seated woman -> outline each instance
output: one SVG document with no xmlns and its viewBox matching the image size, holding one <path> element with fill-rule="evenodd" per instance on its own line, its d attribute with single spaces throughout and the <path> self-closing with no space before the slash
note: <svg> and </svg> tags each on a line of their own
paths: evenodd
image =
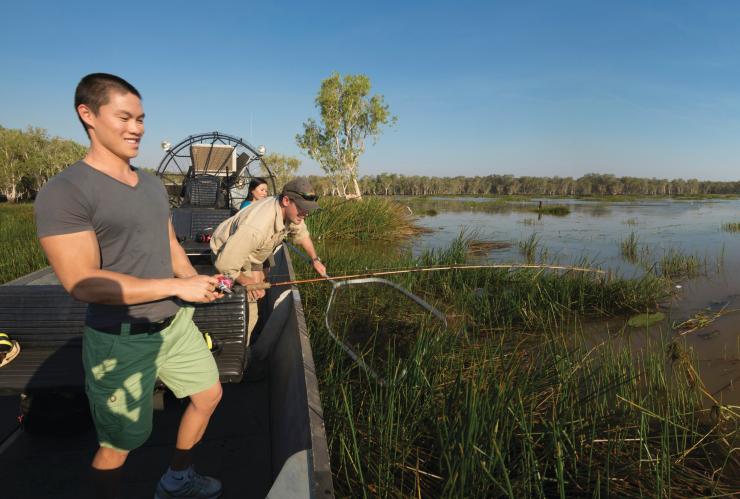
<svg viewBox="0 0 740 499">
<path fill-rule="evenodd" d="M 268 195 L 268 189 L 267 182 L 264 178 L 254 177 L 249 184 L 247 198 L 241 203 L 239 210 L 243 209 L 248 206 L 254 201 L 258 201 L 267 197 Z"/>
</svg>

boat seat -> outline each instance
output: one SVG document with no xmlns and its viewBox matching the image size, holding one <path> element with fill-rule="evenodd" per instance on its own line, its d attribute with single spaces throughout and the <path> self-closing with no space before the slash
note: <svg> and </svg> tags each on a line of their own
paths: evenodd
<svg viewBox="0 0 740 499">
<path fill-rule="evenodd" d="M 195 207 L 216 208 L 218 203 L 218 197 L 221 186 L 221 178 L 211 175 L 201 175 L 188 179 L 186 184 L 185 195 L 185 202 L 191 206 Z"/>
<path fill-rule="evenodd" d="M 205 233 L 212 233 L 218 226 L 222 222 L 231 216 L 231 211 L 227 209 L 199 208 L 188 207 L 182 207 L 172 209 L 172 221 L 175 232 L 178 239 L 188 255 L 209 255 L 211 251 L 208 243 L 199 243 L 196 239 L 198 234 Z"/>
<path fill-rule="evenodd" d="M 227 209 L 182 207 L 172 209 L 172 221 L 175 232 L 178 239 L 193 241 L 199 233 L 211 232 L 217 228 L 219 224 L 231 216 L 231 211 Z"/>
<path fill-rule="evenodd" d="M 0 332 L 5 332 L 21 344 L 21 352 L 13 361 L 0 369 L 0 394 L 29 393 L 47 390 L 79 390 L 84 386 L 81 356 L 81 342 L 87 304 L 75 300 L 59 285 L 0 285 Z M 246 360 L 245 342 L 248 310 L 243 287 L 234 287 L 234 295 L 227 295 L 213 303 L 195 305 L 194 321 L 202 332 L 207 332 L 222 346 L 216 357 L 221 382 L 239 382 L 242 378 Z"/>
</svg>

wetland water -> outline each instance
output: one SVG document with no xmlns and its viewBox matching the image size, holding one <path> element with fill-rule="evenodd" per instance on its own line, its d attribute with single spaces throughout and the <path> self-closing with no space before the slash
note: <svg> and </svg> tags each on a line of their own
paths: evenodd
<svg viewBox="0 0 740 499">
<path fill-rule="evenodd" d="M 571 212 L 565 216 L 541 215 L 527 210 L 536 209 L 538 201 L 509 203 L 496 202 L 490 198 L 433 198 L 420 199 L 401 198 L 419 217 L 418 224 L 431 230 L 414 241 L 414 253 L 429 248 L 443 248 L 464 229 L 476 232 L 476 239 L 507 243 L 511 245 L 489 251 L 482 258 L 491 262 L 524 262 L 518 243 L 536 236 L 537 242 L 536 259 L 551 263 L 572 264 L 587 260 L 591 266 L 611 270 L 628 277 L 638 276 L 672 250 L 695 256 L 701 263 L 701 276 L 677 282 L 680 286 L 667 311 L 667 320 L 648 331 L 650 335 L 668 334 L 679 336 L 672 326 L 700 313 L 711 314 L 724 309 L 725 314 L 704 327 L 680 337 L 687 347 L 693 349 L 702 379 L 708 391 L 724 404 L 740 405 L 740 273 L 740 232 L 723 231 L 723 224 L 740 221 L 740 200 L 642 200 L 631 202 L 596 202 L 564 199 L 542 200 L 544 207 L 552 204 L 567 206 Z M 632 234 L 636 236 L 639 262 L 631 262 L 622 256 L 620 244 Z M 639 346 L 645 341 L 638 337 L 646 332 L 624 328 L 622 334 Z M 587 327 L 596 334 L 606 331 L 607 323 Z M 621 329 L 623 323 L 609 321 L 609 330 Z"/>
</svg>

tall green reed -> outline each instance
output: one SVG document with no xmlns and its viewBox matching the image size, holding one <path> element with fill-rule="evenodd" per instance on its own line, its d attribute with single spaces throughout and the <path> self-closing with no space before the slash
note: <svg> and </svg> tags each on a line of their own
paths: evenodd
<svg viewBox="0 0 740 499">
<path fill-rule="evenodd" d="M 419 319 L 416 328 L 398 297 L 378 297 L 398 306 L 379 309 L 362 305 L 372 298 L 360 294 L 337 314 L 345 313 L 348 339 L 358 324 L 366 324 L 363 335 L 363 359 L 382 373 L 388 383 L 380 385 L 348 359 L 323 330 L 323 306 L 327 290 L 318 286 L 301 287 L 314 346 L 337 491 L 339 496 L 530 497 L 602 495 L 632 497 L 648 495 L 690 496 L 700 490 L 721 494 L 734 489 L 732 469 L 737 463 L 726 446 L 738 433 L 708 432 L 696 383 L 681 366 L 666 357 L 666 339 L 657 338 L 639 354 L 618 343 L 605 342 L 597 345 L 580 333 L 583 318 L 614 314 L 656 303 L 667 294 L 670 282 L 650 274 L 639 280 L 606 279 L 570 274 L 486 270 L 408 275 L 398 281 L 433 302 L 448 315 L 450 329 L 444 330 L 431 321 Z M 445 250 L 424 253 L 414 262 L 419 265 L 459 263 L 467 252 L 462 237 Z M 335 270 L 344 269 L 340 254 L 331 262 Z M 362 258 L 355 254 L 347 262 L 356 266 Z M 404 254 L 402 266 L 410 262 Z"/>
<path fill-rule="evenodd" d="M 630 235 L 624 240 L 620 241 L 620 249 L 621 253 L 625 260 L 630 261 L 628 262 L 636 263 L 638 259 L 638 237 L 634 232 L 630 232 Z"/>
<path fill-rule="evenodd" d="M 525 258 L 528 263 L 533 263 L 535 260 L 540 240 L 540 237 L 536 233 L 532 233 L 529 238 L 525 240 L 519 241 L 518 245 L 520 252 Z"/>
<path fill-rule="evenodd" d="M 346 200 L 334 198 L 325 198 L 320 200 L 321 209 L 305 218 L 314 239 L 319 240 L 353 240 L 364 241 L 391 240 L 406 238 L 418 233 L 418 229 L 413 225 L 413 217 L 407 207 L 391 199 L 376 197 L 367 197 L 360 199 Z"/>
<path fill-rule="evenodd" d="M 32 204 L 0 204 L 0 255 L 0 284 L 4 283 L 41 268 L 47 265 L 45 256 L 36 237 Z"/>
</svg>

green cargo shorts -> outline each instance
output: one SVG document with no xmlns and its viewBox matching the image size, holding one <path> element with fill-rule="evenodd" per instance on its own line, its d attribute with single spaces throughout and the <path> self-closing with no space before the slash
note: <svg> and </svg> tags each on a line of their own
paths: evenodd
<svg viewBox="0 0 740 499">
<path fill-rule="evenodd" d="M 83 364 L 85 372 L 85 386 L 100 445 L 128 452 L 144 444 L 151 432 L 153 411 L 152 399 L 153 389 L 158 377 L 179 399 L 208 389 L 218 381 L 219 375 L 217 365 L 200 332 L 192 320 L 194 309 L 190 307 L 182 307 L 170 325 L 158 333 L 130 335 L 122 331 L 121 335 L 107 334 L 85 326 L 83 338 Z"/>
</svg>

